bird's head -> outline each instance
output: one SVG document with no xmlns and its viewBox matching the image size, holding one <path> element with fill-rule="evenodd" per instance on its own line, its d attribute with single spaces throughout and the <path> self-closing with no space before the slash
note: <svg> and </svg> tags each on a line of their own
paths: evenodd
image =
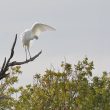
<svg viewBox="0 0 110 110">
<path fill-rule="evenodd" d="M 38 36 L 34 36 L 35 39 L 38 40 Z"/>
</svg>

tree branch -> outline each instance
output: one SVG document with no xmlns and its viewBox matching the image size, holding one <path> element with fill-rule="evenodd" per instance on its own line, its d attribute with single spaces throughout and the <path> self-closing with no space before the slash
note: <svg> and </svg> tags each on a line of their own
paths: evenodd
<svg viewBox="0 0 110 110">
<path fill-rule="evenodd" d="M 8 66 L 9 66 L 22 65 L 30 62 L 36 59 L 42 52 L 42 49 L 40 52 L 33 57 L 25 61 L 20 62 L 14 61 L 8 64 Z"/>
<path fill-rule="evenodd" d="M 6 73 L 8 70 L 10 66 L 21 65 L 28 63 L 36 59 L 42 52 L 43 51 L 41 51 L 33 57 L 25 61 L 18 62 L 16 61 L 11 62 L 9 61 L 13 58 L 14 54 L 14 50 L 16 43 L 17 39 L 17 35 L 16 33 L 15 39 L 12 46 L 11 51 L 10 57 L 9 57 L 7 61 L 5 56 L 5 58 L 2 66 L 2 67 L 0 71 L 0 80 L 9 75 L 9 72 L 7 75 Z"/>
<path fill-rule="evenodd" d="M 4 68 L 6 63 L 6 57 L 5 57 L 1 70 L 2 72 Z"/>
</svg>

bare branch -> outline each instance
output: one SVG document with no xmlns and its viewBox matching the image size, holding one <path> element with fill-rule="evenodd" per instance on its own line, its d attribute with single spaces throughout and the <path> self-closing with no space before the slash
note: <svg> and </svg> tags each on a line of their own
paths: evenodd
<svg viewBox="0 0 110 110">
<path fill-rule="evenodd" d="M 4 68 L 6 63 L 6 57 L 5 57 L 1 70 L 2 72 Z"/>
<path fill-rule="evenodd" d="M 9 66 L 22 65 L 30 62 L 36 59 L 42 52 L 42 49 L 40 52 L 33 57 L 25 61 L 20 62 L 14 61 L 8 64 L 8 66 Z"/>
<path fill-rule="evenodd" d="M 13 56 L 14 54 L 14 49 L 16 44 L 17 38 L 17 33 L 13 44 L 12 47 L 10 56 L 6 64 L 7 67 L 8 65 L 8 64 Z"/>
<path fill-rule="evenodd" d="M 16 61 L 10 62 L 11 58 L 12 59 L 14 55 L 14 50 L 16 43 L 17 39 L 17 35 L 16 33 L 15 39 L 12 46 L 11 51 L 10 57 L 9 57 L 7 61 L 6 62 L 6 57 L 5 57 L 2 67 L 0 71 L 0 80 L 9 75 L 9 72 L 7 75 L 6 73 L 8 70 L 10 66 L 21 65 L 28 63 L 36 59 L 42 52 L 43 51 L 41 51 L 33 57 L 25 61 L 18 62 Z"/>
</svg>

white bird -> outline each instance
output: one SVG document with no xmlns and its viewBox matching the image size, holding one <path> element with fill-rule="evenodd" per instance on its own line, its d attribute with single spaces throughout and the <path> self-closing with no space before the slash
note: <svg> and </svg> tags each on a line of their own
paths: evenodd
<svg viewBox="0 0 110 110">
<path fill-rule="evenodd" d="M 27 29 L 20 35 L 22 40 L 23 46 L 25 48 L 26 58 L 27 61 L 27 50 L 31 59 L 30 49 L 29 51 L 30 44 L 30 41 L 34 39 L 36 39 L 37 40 L 41 32 L 48 31 L 53 31 L 56 29 L 48 25 L 40 23 L 35 23 L 35 25 L 34 23 L 30 29 Z"/>
</svg>

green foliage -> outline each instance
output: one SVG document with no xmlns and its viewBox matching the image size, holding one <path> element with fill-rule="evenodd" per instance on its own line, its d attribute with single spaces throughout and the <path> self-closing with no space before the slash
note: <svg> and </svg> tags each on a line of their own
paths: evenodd
<svg viewBox="0 0 110 110">
<path fill-rule="evenodd" d="M 17 67 L 10 68 L 8 72 L 9 74 L 10 72 L 10 76 L 5 78 L 2 80 L 1 79 L 0 86 L 0 110 L 11 110 L 13 108 L 15 101 L 15 100 L 12 96 L 14 95 L 12 94 L 18 93 L 18 90 L 14 88 L 14 84 L 18 82 L 18 75 L 22 72 L 20 70 L 20 66 L 15 66 Z"/>
<path fill-rule="evenodd" d="M 100 77 L 96 76 L 92 76 L 94 66 L 93 62 L 88 60 L 86 57 L 83 61 L 79 61 L 73 68 L 72 65 L 68 63 L 62 62 L 61 67 L 61 71 L 50 70 L 48 68 L 43 76 L 42 77 L 39 73 L 34 76 L 33 82 L 35 83 L 27 85 L 24 87 L 20 87 L 16 89 L 14 88 L 13 84 L 17 82 L 18 80 L 18 76 L 21 72 L 20 67 L 16 67 L 10 69 L 11 73 L 10 77 L 7 78 L 2 81 L 0 87 L 1 94 L 5 95 L 7 97 L 3 99 L 0 99 L 0 107 L 1 107 L 5 110 L 8 108 L 10 110 L 109 110 L 110 108 L 110 77 L 108 73 L 103 71 L 103 75 Z M 19 93 L 19 98 L 17 99 L 11 95 Z"/>
</svg>

